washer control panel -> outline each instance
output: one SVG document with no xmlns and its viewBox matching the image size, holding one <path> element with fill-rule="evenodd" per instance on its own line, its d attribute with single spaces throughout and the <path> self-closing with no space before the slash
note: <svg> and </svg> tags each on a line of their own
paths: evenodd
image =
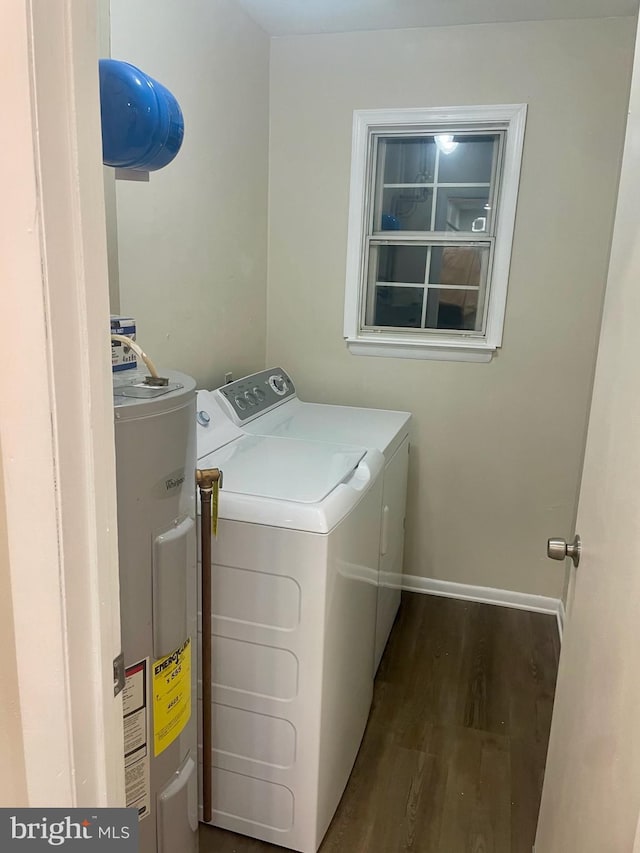
<svg viewBox="0 0 640 853">
<path fill-rule="evenodd" d="M 265 412 L 296 395 L 294 385 L 288 374 L 282 369 L 278 367 L 268 369 L 220 387 L 216 393 L 220 394 L 231 408 L 238 422 L 245 422 Z"/>
</svg>

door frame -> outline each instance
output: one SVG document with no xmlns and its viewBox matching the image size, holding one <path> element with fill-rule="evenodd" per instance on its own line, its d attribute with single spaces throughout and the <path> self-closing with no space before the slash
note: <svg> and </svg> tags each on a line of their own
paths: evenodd
<svg viewBox="0 0 640 853">
<path fill-rule="evenodd" d="M 96 4 L 87 0 L 15 0 L 0 5 L 0 28 L 4 34 L 0 98 L 11 121 L 3 136 L 0 259 L 3 283 L 0 298 L 5 323 L 0 340 L 0 461 L 6 523 L 6 557 L 11 594 L 17 685 L 13 700 L 22 734 L 26 802 L 9 805 L 50 806 L 122 806 L 125 801 L 121 695 L 114 698 L 113 659 L 120 650 L 120 628 L 114 444 L 110 358 L 108 281 L 99 102 Z"/>
</svg>

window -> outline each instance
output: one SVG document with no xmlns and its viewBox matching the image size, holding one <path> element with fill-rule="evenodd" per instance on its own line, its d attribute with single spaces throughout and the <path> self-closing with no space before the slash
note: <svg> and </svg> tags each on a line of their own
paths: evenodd
<svg viewBox="0 0 640 853">
<path fill-rule="evenodd" d="M 354 118 L 345 313 L 345 339 L 355 354 L 456 360 L 489 361 L 501 343 L 526 112 L 525 104 L 437 109 L 355 111 Z"/>
</svg>

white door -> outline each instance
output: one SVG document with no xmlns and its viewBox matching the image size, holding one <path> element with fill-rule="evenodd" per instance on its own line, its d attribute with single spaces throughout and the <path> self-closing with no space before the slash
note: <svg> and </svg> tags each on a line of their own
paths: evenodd
<svg viewBox="0 0 640 853">
<path fill-rule="evenodd" d="M 637 829 L 640 812 L 640 309 L 640 52 L 636 49 L 628 123 L 603 320 L 576 529 L 582 537 L 583 547 L 564 635 L 535 853 L 629 853 L 640 849 Z"/>
</svg>

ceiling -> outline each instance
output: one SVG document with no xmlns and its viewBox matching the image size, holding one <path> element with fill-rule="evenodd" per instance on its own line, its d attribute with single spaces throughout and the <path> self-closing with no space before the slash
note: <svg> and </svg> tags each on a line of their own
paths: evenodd
<svg viewBox="0 0 640 853">
<path fill-rule="evenodd" d="M 276 36 L 313 33 L 407 28 L 487 23 L 609 17 L 635 15 L 638 11 L 639 0 L 237 0 L 247 13 L 269 34 Z"/>
</svg>

